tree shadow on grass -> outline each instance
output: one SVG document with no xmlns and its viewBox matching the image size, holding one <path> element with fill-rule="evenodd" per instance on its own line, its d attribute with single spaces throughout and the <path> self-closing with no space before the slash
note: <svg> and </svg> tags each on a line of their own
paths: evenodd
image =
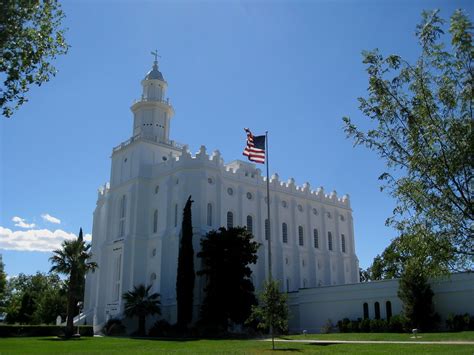
<svg viewBox="0 0 474 355">
<path fill-rule="evenodd" d="M 83 337 L 79 338 L 80 337 L 72 338 L 67 338 L 61 337 L 57 336 L 59 337 L 42 338 L 37 340 L 48 341 L 80 341 L 87 340 Z M 89 337 L 87 338 L 91 338 L 93 337 Z"/>
</svg>

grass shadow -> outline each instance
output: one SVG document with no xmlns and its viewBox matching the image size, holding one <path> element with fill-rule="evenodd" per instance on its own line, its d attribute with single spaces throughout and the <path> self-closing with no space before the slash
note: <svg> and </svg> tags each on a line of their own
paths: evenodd
<svg viewBox="0 0 474 355">
<path fill-rule="evenodd" d="M 68 338 L 57 336 L 56 337 L 44 338 L 39 339 L 37 340 L 46 341 L 77 341 L 86 340 L 85 337 L 80 337 L 82 338 L 77 337 L 73 338 Z M 93 338 L 91 337 L 86 337 L 89 338 Z"/>
</svg>

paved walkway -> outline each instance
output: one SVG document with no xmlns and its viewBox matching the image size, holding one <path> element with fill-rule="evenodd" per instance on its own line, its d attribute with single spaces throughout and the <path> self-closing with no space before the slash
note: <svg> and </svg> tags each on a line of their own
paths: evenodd
<svg viewBox="0 0 474 355">
<path fill-rule="evenodd" d="M 407 341 L 381 341 L 359 340 L 361 341 L 353 340 L 325 340 L 303 339 L 294 339 L 290 340 L 282 339 L 275 339 L 275 342 L 287 342 L 317 344 L 421 344 L 444 345 L 474 345 L 474 341 L 423 341 L 419 340 Z M 272 339 L 265 339 L 262 341 L 272 341 Z"/>
</svg>

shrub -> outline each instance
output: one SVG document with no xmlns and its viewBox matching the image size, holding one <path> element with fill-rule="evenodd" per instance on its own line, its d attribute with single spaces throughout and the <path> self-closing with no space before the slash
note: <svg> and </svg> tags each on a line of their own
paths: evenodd
<svg viewBox="0 0 474 355">
<path fill-rule="evenodd" d="M 352 322 L 347 318 L 344 318 L 341 322 L 341 320 L 337 322 L 337 326 L 339 330 L 339 332 L 343 333 L 347 333 L 350 332 L 349 324 Z"/>
<path fill-rule="evenodd" d="M 35 336 L 63 336 L 65 330 L 64 326 L 48 325 L 0 325 L 0 337 L 13 337 L 22 336 L 26 337 Z M 79 331 L 82 336 L 93 336 L 93 326 L 79 326 Z M 74 330 L 78 329 L 74 326 Z"/>
<path fill-rule="evenodd" d="M 359 319 L 350 321 L 348 328 L 349 328 L 349 332 L 360 332 L 360 328 L 361 320 L 359 317 Z"/>
<path fill-rule="evenodd" d="M 390 318 L 390 319 L 388 323 L 388 328 L 390 332 L 395 332 L 402 333 L 406 331 L 407 329 L 407 322 L 406 318 L 402 315 L 395 315 Z"/>
<path fill-rule="evenodd" d="M 376 333 L 385 332 L 388 330 L 388 324 L 386 320 L 380 319 L 373 319 L 371 320 L 370 321 L 370 332 Z"/>
<path fill-rule="evenodd" d="M 449 331 L 459 331 L 472 330 L 474 327 L 474 317 L 472 317 L 467 313 L 463 314 L 459 314 L 457 315 L 449 314 L 446 320 L 446 325 Z"/>
<path fill-rule="evenodd" d="M 114 336 L 125 335 L 126 333 L 126 327 L 121 323 L 123 322 L 119 319 L 113 318 L 108 320 L 102 330 L 103 333 L 108 336 Z"/>
<path fill-rule="evenodd" d="M 333 325 L 331 319 L 328 319 L 323 327 L 321 327 L 321 333 L 328 334 L 332 332 L 334 326 Z"/>
<path fill-rule="evenodd" d="M 173 331 L 173 326 L 167 321 L 163 319 L 156 321 L 154 325 L 152 327 L 149 332 L 149 336 L 154 337 L 167 337 L 172 335 Z"/>
<path fill-rule="evenodd" d="M 363 319 L 360 323 L 360 331 L 363 332 L 370 332 L 370 319 Z"/>
</svg>

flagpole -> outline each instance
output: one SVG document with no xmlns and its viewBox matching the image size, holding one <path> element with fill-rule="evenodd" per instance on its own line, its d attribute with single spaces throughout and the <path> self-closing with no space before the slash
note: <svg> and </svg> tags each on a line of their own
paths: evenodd
<svg viewBox="0 0 474 355">
<path fill-rule="evenodd" d="M 268 131 L 266 131 L 265 134 L 265 141 L 266 147 L 265 151 L 266 157 L 265 162 L 266 160 L 266 168 L 267 178 L 266 182 L 267 188 L 267 209 L 268 231 L 268 264 L 269 270 L 268 277 L 270 282 L 272 279 L 272 271 L 271 248 L 271 232 L 270 211 L 270 207 L 269 178 L 269 174 L 268 141 Z"/>
</svg>

